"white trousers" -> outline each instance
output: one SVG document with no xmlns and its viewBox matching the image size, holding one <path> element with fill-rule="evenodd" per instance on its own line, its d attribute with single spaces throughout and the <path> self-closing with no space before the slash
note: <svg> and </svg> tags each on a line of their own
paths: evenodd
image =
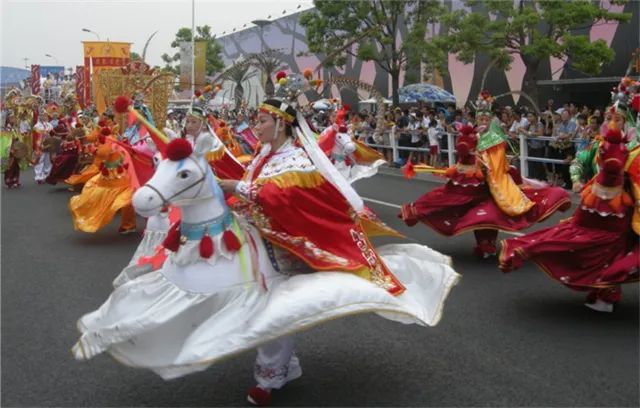
<svg viewBox="0 0 640 408">
<path fill-rule="evenodd" d="M 292 337 L 284 337 L 259 347 L 254 370 L 254 377 L 256 381 L 262 388 L 269 389 L 278 389 L 285 385 L 288 381 L 295 379 L 301 376 L 302 372 L 299 361 L 294 352 L 294 342 Z"/>
<path fill-rule="evenodd" d="M 35 172 L 35 181 L 41 181 L 45 180 L 48 176 L 52 168 L 52 164 L 50 156 L 50 153 L 43 153 L 40 157 L 38 162 L 34 168 Z"/>
</svg>

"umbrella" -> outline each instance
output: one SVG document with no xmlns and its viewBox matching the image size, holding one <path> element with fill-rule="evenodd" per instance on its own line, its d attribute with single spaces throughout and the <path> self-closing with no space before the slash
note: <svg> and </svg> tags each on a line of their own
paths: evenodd
<svg viewBox="0 0 640 408">
<path fill-rule="evenodd" d="M 359 100 L 359 104 L 377 104 L 377 100 L 375 98 L 372 98 L 360 101 Z M 383 99 L 384 104 L 388 105 L 392 105 L 393 103 L 391 100 L 387 99 Z"/>
<path fill-rule="evenodd" d="M 456 103 L 455 96 L 443 89 L 431 84 L 422 83 L 420 84 L 416 84 L 408 85 L 399 89 L 399 99 L 400 103 L 434 102 L 447 103 Z"/>
<path fill-rule="evenodd" d="M 318 111 L 321 110 L 331 110 L 335 108 L 335 106 L 332 102 L 327 99 L 322 99 L 313 103 L 313 106 L 312 104 L 313 109 Z"/>
</svg>

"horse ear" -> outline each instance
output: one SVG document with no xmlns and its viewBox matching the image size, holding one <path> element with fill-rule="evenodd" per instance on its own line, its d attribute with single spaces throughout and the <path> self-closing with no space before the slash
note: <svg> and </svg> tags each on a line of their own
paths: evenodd
<svg viewBox="0 0 640 408">
<path fill-rule="evenodd" d="M 207 153 L 212 150 L 214 143 L 213 137 L 205 134 L 200 134 L 197 138 L 195 145 L 194 152 L 197 156 L 203 156 Z"/>
</svg>

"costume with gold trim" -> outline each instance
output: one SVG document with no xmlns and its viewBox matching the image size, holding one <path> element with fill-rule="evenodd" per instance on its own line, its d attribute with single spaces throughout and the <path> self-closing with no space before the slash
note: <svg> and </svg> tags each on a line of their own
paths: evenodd
<svg viewBox="0 0 640 408">
<path fill-rule="evenodd" d="M 427 193 L 414 202 L 403 206 L 399 215 L 407 225 L 412 226 L 420 221 L 445 236 L 453 236 L 474 230 L 477 243 L 475 251 L 478 256 L 484 257 L 488 254 L 496 254 L 496 238 L 499 230 L 508 231 L 519 231 L 545 219 L 557 210 L 566 211 L 571 203 L 568 193 L 561 188 L 531 183 L 523 179 L 515 168 L 509 165 L 505 150 L 505 139 L 499 127 L 493 123 L 487 130 L 477 137 L 474 129 L 469 126 L 462 129 L 456 144 L 458 161 L 454 166 L 446 170 L 444 174 L 449 180 L 446 184 Z"/>
<path fill-rule="evenodd" d="M 252 221 L 266 239 L 294 254 L 315 270 L 337 270 L 354 273 L 375 282 L 390 292 L 400 294 L 404 289 L 378 258 L 368 240 L 363 221 L 339 192 L 320 174 L 303 149 L 290 140 L 276 152 L 271 153 L 268 146 L 252 161 L 238 189 L 243 199 L 233 208 Z"/>
<path fill-rule="evenodd" d="M 607 133 L 599 151 L 599 172 L 587 184 L 581 195 L 580 205 L 571 218 L 563 221 L 557 225 L 522 236 L 505 240 L 500 256 L 500 267 L 506 272 L 520 268 L 526 259 L 534 262 L 548 275 L 571 289 L 591 291 L 586 303 L 592 303 L 599 299 L 613 304 L 620 300 L 620 284 L 638 281 L 640 264 L 640 241 L 638 235 L 640 231 L 640 146 L 629 152 L 622 140 L 620 132 L 614 130 Z"/>
</svg>

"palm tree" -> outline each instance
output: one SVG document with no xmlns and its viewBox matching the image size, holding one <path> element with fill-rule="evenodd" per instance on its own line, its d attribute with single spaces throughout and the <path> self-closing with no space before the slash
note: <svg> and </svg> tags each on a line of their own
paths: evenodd
<svg viewBox="0 0 640 408">
<path fill-rule="evenodd" d="M 253 66 L 260 70 L 266 77 L 265 84 L 263 84 L 266 97 L 272 97 L 274 93 L 274 84 L 272 78 L 275 72 L 285 68 L 286 66 L 283 62 L 283 58 L 282 54 L 279 50 L 267 49 L 266 51 L 256 54 L 251 54 L 246 58 L 253 61 Z"/>
<path fill-rule="evenodd" d="M 237 61 L 219 77 L 223 80 L 228 80 L 234 83 L 235 87 L 234 89 L 235 109 L 238 111 L 241 105 L 244 93 L 244 89 L 242 85 L 244 82 L 252 78 L 258 74 L 254 71 L 250 72 L 253 67 L 250 60 L 248 59 L 243 61 Z"/>
</svg>

